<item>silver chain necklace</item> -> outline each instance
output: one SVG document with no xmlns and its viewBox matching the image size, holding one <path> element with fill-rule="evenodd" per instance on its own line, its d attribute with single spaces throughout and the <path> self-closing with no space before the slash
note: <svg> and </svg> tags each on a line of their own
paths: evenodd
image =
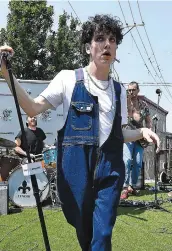
<svg viewBox="0 0 172 251">
<path fill-rule="evenodd" d="M 87 67 L 85 68 L 88 75 L 90 79 L 97 88 L 103 91 L 106 91 L 109 87 L 109 76 L 108 79 L 108 83 L 107 87 L 103 88 L 102 88 L 99 86 L 97 84 L 91 76 L 88 71 Z"/>
<path fill-rule="evenodd" d="M 99 110 L 104 113 L 108 113 L 112 111 L 113 110 L 115 110 L 115 105 L 114 100 L 115 92 L 113 88 L 112 83 L 111 84 L 109 82 L 111 81 L 108 81 L 108 86 L 104 89 L 99 87 L 94 80 L 93 80 L 88 72 L 87 68 L 86 71 L 90 79 L 97 88 L 104 91 L 108 89 L 109 85 L 110 85 L 111 89 L 112 97 L 110 110 L 106 111 L 104 111 L 101 109 L 100 108 L 100 102 L 99 105 Z M 90 82 L 88 79 L 88 87 L 91 94 L 90 86 L 89 82 Z"/>
</svg>

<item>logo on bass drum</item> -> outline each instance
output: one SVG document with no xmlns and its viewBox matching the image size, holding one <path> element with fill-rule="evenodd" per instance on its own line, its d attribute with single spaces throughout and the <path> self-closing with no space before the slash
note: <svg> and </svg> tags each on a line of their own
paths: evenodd
<svg viewBox="0 0 172 251">
<path fill-rule="evenodd" d="M 22 183 L 22 187 L 21 185 L 18 189 L 18 191 L 21 191 L 22 189 L 22 194 L 27 194 L 27 191 L 30 191 L 31 189 L 28 185 L 27 187 L 27 182 L 24 180 Z"/>
</svg>

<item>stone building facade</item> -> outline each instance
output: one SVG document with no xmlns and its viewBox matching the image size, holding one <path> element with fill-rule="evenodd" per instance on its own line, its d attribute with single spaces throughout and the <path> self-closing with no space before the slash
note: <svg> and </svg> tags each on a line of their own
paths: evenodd
<svg viewBox="0 0 172 251">
<path fill-rule="evenodd" d="M 155 131 L 155 125 L 156 127 L 156 131 L 160 138 L 161 142 L 161 150 L 159 155 L 159 159 L 157 168 L 158 170 L 158 174 L 163 168 L 163 166 L 167 159 L 166 142 L 166 137 L 168 134 L 166 131 L 166 117 L 168 113 L 168 111 L 167 111 L 160 106 L 153 102 L 151 100 L 144 96 L 140 96 L 141 100 L 142 99 L 148 104 L 150 112 L 150 115 L 152 119 L 153 125 L 152 130 Z M 154 145 L 151 145 L 144 149 L 144 173 L 145 179 L 154 179 L 154 166 L 155 154 L 154 149 L 155 149 Z"/>
</svg>

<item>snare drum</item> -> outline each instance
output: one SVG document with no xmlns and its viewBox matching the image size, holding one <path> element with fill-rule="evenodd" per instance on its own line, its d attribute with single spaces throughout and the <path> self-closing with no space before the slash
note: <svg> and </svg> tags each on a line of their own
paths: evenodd
<svg viewBox="0 0 172 251">
<path fill-rule="evenodd" d="M 0 172 L 2 181 L 6 181 L 11 171 L 17 166 L 21 163 L 21 159 L 17 156 L 3 155 L 1 156 L 0 157 Z"/>
<path fill-rule="evenodd" d="M 47 165 L 51 165 L 52 167 L 56 167 L 57 155 L 57 149 L 54 145 L 54 147 L 51 147 L 43 152 L 44 160 L 45 164 Z"/>
<path fill-rule="evenodd" d="M 30 176 L 24 176 L 23 173 L 22 167 L 19 165 L 13 170 L 8 179 L 9 191 L 9 196 L 12 202 L 16 205 L 22 207 L 35 207 L 36 205 L 36 201 L 33 192 L 33 190 Z M 36 177 L 40 194 L 40 200 L 41 202 L 45 200 L 48 197 L 50 188 L 49 184 L 48 179 L 45 173 L 43 172 L 44 173 L 36 174 Z"/>
</svg>

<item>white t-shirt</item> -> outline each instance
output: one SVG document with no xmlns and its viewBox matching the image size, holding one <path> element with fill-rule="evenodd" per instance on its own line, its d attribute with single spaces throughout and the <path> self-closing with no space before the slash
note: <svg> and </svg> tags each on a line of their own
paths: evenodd
<svg viewBox="0 0 172 251">
<path fill-rule="evenodd" d="M 115 106 L 115 92 L 113 82 L 111 78 L 109 82 L 107 81 L 102 81 L 98 80 L 92 76 L 93 82 L 89 77 L 84 67 L 84 79 L 85 85 L 88 91 L 94 96 L 98 96 L 99 106 L 99 145 L 101 146 L 106 140 L 110 134 L 115 113 L 115 109 L 111 106 Z M 59 73 L 58 73 L 48 86 L 40 95 L 47 99 L 52 105 L 55 109 L 61 104 L 63 104 L 63 111 L 64 125 L 67 117 L 72 95 L 75 85 L 76 81 L 75 72 L 74 70 L 63 70 Z M 121 105 L 122 125 L 127 123 L 127 106 L 126 89 L 121 84 Z M 99 88 L 106 89 L 105 91 Z M 99 86 L 100 88 L 96 87 Z"/>
</svg>

